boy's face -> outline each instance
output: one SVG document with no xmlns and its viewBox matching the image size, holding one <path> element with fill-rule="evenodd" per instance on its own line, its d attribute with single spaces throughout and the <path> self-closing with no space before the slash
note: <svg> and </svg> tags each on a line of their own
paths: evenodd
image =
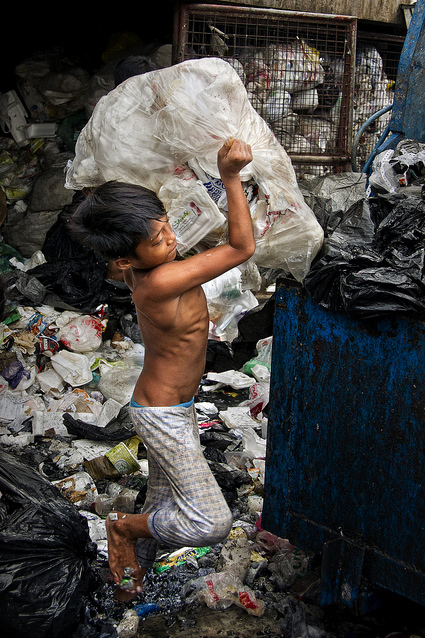
<svg viewBox="0 0 425 638">
<path fill-rule="evenodd" d="M 152 221 L 151 228 L 151 235 L 149 239 L 141 240 L 138 245 L 136 251 L 136 257 L 121 258 L 116 261 L 117 265 L 123 269 L 130 267 L 143 270 L 150 270 L 164 263 L 168 263 L 174 261 L 176 254 L 176 237 L 170 226 L 167 215 L 165 214 L 161 219 Z"/>
</svg>

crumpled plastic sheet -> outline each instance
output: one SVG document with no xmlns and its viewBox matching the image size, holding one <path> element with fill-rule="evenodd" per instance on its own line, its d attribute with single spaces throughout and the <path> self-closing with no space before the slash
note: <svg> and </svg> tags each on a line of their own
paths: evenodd
<svg viewBox="0 0 425 638">
<path fill-rule="evenodd" d="M 64 422 L 69 434 L 95 441 L 124 441 L 130 438 L 136 434 L 131 419 L 128 405 L 122 407 L 117 417 L 111 419 L 105 427 L 100 427 L 75 418 L 68 412 L 64 412 L 63 417 Z"/>
<path fill-rule="evenodd" d="M 323 241 L 323 230 L 302 195 L 289 157 L 266 123 L 252 106 L 242 81 L 230 64 L 220 58 L 204 58 L 185 62 L 128 79 L 98 102 L 89 121 L 80 134 L 76 143 L 75 158 L 68 167 L 65 186 L 76 190 L 95 187 L 109 180 L 137 183 L 158 193 L 167 191 L 167 182 L 176 183 L 176 178 L 189 168 L 196 177 L 176 190 L 176 194 L 193 186 L 192 200 L 201 212 L 207 230 L 211 229 L 210 221 L 213 215 L 226 215 L 225 195 L 217 167 L 217 152 L 225 141 L 231 138 L 239 138 L 252 145 L 253 161 L 241 171 L 241 177 L 246 185 L 253 182 L 259 187 L 258 197 L 251 199 L 251 209 L 256 239 L 256 250 L 253 260 L 258 266 L 281 269 L 292 274 L 299 282 L 304 278 Z M 222 240 L 226 225 L 221 225 L 206 237 L 214 244 Z M 211 195 L 209 209 L 197 201 L 196 190 L 201 187 L 202 192 Z M 167 209 L 171 222 L 182 214 L 181 210 L 173 211 L 174 198 Z"/>
</svg>

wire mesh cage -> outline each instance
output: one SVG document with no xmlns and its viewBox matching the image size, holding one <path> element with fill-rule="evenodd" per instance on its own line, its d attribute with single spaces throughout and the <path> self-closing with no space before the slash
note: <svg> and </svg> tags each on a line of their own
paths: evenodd
<svg viewBox="0 0 425 638">
<path fill-rule="evenodd" d="M 357 19 L 346 16 L 338 16 L 224 5 L 184 4 L 178 7 L 175 23 L 174 48 L 174 62 L 210 56 L 225 58 L 235 69 L 243 81 L 252 104 L 269 125 L 290 156 L 299 178 L 307 173 L 320 175 L 331 170 L 348 170 L 353 126 L 352 122 Z"/>
<path fill-rule="evenodd" d="M 395 84 L 400 57 L 404 42 L 404 36 L 376 34 L 359 32 L 357 38 L 355 73 L 355 85 L 353 109 L 353 137 L 371 117 L 371 116 L 393 103 Z M 391 109 L 373 121 L 362 133 L 355 151 L 355 167 L 360 172 L 385 130 L 391 118 Z"/>
</svg>

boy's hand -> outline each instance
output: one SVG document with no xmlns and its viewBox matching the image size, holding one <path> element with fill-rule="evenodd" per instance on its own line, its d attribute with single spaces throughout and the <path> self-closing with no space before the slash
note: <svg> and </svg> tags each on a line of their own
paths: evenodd
<svg viewBox="0 0 425 638">
<path fill-rule="evenodd" d="M 250 163 L 253 159 L 250 145 L 240 140 L 234 139 L 225 143 L 219 151 L 218 154 L 218 167 L 222 181 L 225 182 L 225 181 L 239 176 L 239 174 L 243 167 Z"/>
</svg>

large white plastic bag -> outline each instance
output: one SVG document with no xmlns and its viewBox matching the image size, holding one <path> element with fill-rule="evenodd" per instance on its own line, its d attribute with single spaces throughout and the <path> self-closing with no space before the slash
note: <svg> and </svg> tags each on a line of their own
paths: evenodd
<svg viewBox="0 0 425 638">
<path fill-rule="evenodd" d="M 258 266 L 285 270 L 301 282 L 323 242 L 323 231 L 299 190 L 290 158 L 269 127 L 250 103 L 245 88 L 236 71 L 225 61 L 219 58 L 204 58 L 185 62 L 128 79 L 98 102 L 89 121 L 77 140 L 75 158 L 67 172 L 66 187 L 77 190 L 86 187 L 93 187 L 112 179 L 139 184 L 153 190 L 157 193 L 170 176 L 188 166 L 196 172 L 199 166 L 201 174 L 196 176 L 203 181 L 206 175 L 218 179 L 217 153 L 224 141 L 232 137 L 239 138 L 251 144 L 254 160 L 240 173 L 244 182 L 253 178 L 260 188 L 257 206 L 250 206 L 255 219 L 257 248 L 253 259 Z M 197 205 L 195 193 L 192 200 Z"/>
<path fill-rule="evenodd" d="M 161 141 L 157 136 L 155 115 L 158 108 L 157 97 L 161 103 L 161 99 L 156 93 L 151 72 L 142 76 L 137 76 L 122 84 L 99 100 L 90 119 L 77 139 L 75 153 L 75 158 L 67 172 L 65 187 L 77 190 L 86 187 L 95 187 L 110 180 L 115 180 L 138 184 L 157 192 L 167 175 L 173 172 L 178 164 L 171 155 L 168 143 Z"/>
</svg>

